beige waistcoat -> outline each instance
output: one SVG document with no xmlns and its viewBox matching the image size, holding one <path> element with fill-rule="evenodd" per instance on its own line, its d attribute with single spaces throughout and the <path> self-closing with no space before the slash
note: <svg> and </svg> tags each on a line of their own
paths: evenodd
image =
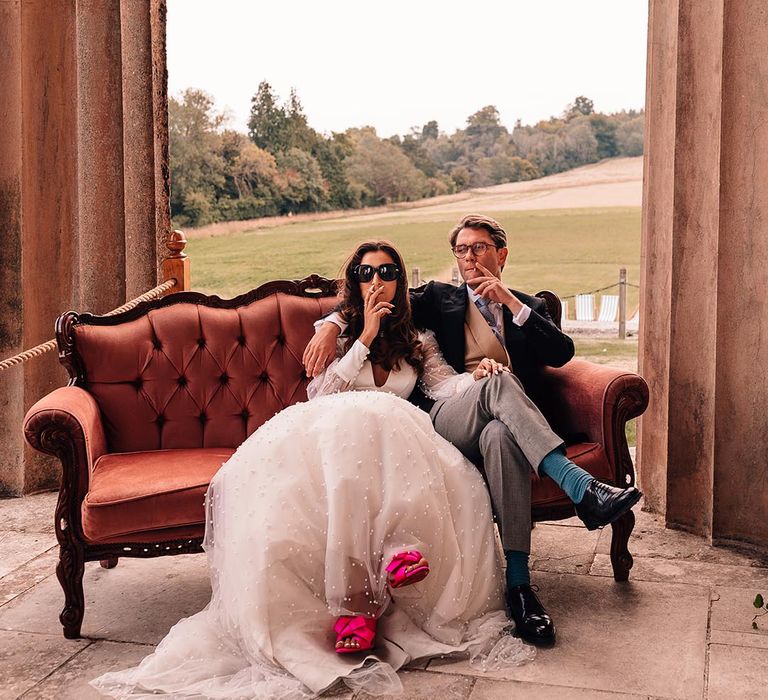
<svg viewBox="0 0 768 700">
<path fill-rule="evenodd" d="M 506 349 L 497 339 L 492 330 L 476 305 L 470 301 L 467 307 L 464 326 L 466 343 L 465 350 L 465 370 L 472 372 L 483 358 L 487 357 L 508 366 L 512 369 L 510 359 Z"/>
</svg>

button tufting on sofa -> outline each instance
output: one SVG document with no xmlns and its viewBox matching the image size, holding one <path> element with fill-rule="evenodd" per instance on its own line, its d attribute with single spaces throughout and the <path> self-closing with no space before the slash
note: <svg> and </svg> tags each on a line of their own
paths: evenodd
<svg viewBox="0 0 768 700">
<path fill-rule="evenodd" d="M 302 365 L 296 353 L 274 352 L 276 335 L 296 349 L 307 343 L 313 322 L 336 306 L 336 297 L 309 298 L 289 284 L 291 291 L 255 295 L 235 303 L 190 292 L 185 300 L 175 296 L 158 299 L 103 323 L 60 324 L 70 351 L 70 378 L 78 374 L 76 386 L 62 387 L 36 403 L 25 418 L 26 439 L 38 449 L 49 444 L 41 439 L 53 426 L 66 448 L 60 497 L 66 501 L 67 539 L 60 552 L 60 562 L 97 561 L 110 557 L 140 557 L 202 551 L 205 491 L 212 476 L 251 432 L 288 404 L 306 400 L 305 383 L 295 384 Z M 66 564 L 61 582 L 65 596 L 64 633 L 69 638 L 79 637 L 84 607 L 82 592 L 83 568 Z M 226 391 L 219 381 L 226 376 Z M 69 517 L 80 510 L 82 518 Z"/>
<path fill-rule="evenodd" d="M 62 512 L 66 513 L 67 532 L 60 549 L 66 605 L 63 620 L 66 637 L 79 637 L 84 607 L 82 587 L 83 568 L 67 562 L 97 561 L 109 557 L 139 557 L 202 551 L 205 491 L 211 478 L 247 436 L 284 407 L 306 399 L 307 378 L 301 365 L 301 354 L 312 333 L 312 323 L 337 305 L 336 297 L 307 298 L 295 290 L 247 297 L 236 303 L 189 293 L 187 300 L 158 299 L 105 324 L 101 322 L 60 323 L 60 347 L 70 348 L 67 366 L 76 385 L 59 388 L 30 407 L 25 420 L 25 438 L 35 449 L 54 454 L 45 438 L 55 427 L 58 444 L 63 445 Z M 593 474 L 616 484 L 632 483 L 634 473 L 626 444 L 625 421 L 642 413 L 649 402 L 647 384 L 635 374 L 574 359 L 564 367 L 543 369 L 540 395 L 532 396 L 560 436 L 579 435 L 579 440 L 568 440 L 568 456 Z M 549 478 L 533 482 L 533 520 L 559 519 L 573 515 L 573 505 Z M 633 561 L 626 546 L 635 520 L 627 518 L 612 527 L 611 556 L 615 579 L 626 581 Z M 247 333 L 248 349 L 234 353 L 235 343 L 245 347 Z M 290 347 L 292 351 L 275 351 L 277 343 Z M 222 391 L 221 377 L 227 376 L 227 389 Z M 179 391 L 180 378 L 186 379 L 186 389 Z M 208 346 L 205 354 L 194 349 Z M 82 519 L 69 517 L 81 511 Z"/>
</svg>

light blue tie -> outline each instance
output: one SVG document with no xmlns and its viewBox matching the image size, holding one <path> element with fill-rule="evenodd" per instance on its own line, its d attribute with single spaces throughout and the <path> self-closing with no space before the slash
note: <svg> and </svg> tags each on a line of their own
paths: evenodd
<svg viewBox="0 0 768 700">
<path fill-rule="evenodd" d="M 499 328 L 498 327 L 496 319 L 493 313 L 489 307 L 489 301 L 482 297 L 478 297 L 475 301 L 477 307 L 488 324 L 502 347 L 504 346 L 504 340 Z"/>
</svg>

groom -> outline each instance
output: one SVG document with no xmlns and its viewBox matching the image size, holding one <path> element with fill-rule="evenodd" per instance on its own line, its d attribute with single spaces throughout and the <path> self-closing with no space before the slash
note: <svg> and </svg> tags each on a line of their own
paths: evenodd
<svg viewBox="0 0 768 700">
<path fill-rule="evenodd" d="M 453 398 L 431 401 L 417 389 L 409 399 L 428 412 L 437 432 L 460 449 L 469 460 L 482 466 L 498 524 L 506 559 L 507 603 L 518 634 L 530 643 L 554 645 L 556 633 L 554 623 L 530 585 L 529 563 L 531 520 L 531 470 L 551 477 L 574 502 L 577 514 L 591 531 L 617 520 L 637 502 L 642 495 L 635 487 L 620 489 L 602 483 L 566 458 L 562 440 L 554 433 L 524 390 L 535 386 L 537 372 L 541 366 L 561 367 L 574 356 L 573 342 L 553 323 L 543 300 L 508 288 L 500 280 L 509 252 L 506 233 L 499 223 L 486 215 L 465 215 L 448 236 L 464 283 L 460 287 L 433 281 L 410 292 L 414 325 L 434 331 L 444 357 L 457 372 L 474 371 L 486 357 L 483 367 L 508 367 L 512 371 L 494 373 Z M 304 362 L 308 376 L 317 376 L 335 355 L 336 338 L 344 326 L 334 315 L 317 324 L 318 330 L 305 351 Z"/>
</svg>

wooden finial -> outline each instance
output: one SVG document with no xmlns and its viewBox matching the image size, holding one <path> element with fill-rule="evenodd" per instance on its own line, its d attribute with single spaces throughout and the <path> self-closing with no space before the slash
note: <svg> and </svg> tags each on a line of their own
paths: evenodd
<svg viewBox="0 0 768 700">
<path fill-rule="evenodd" d="M 163 282 L 172 278 L 176 280 L 175 286 L 165 294 L 175 293 L 191 289 L 190 276 L 190 261 L 184 250 L 187 244 L 187 240 L 183 232 L 179 230 L 175 230 L 170 232 L 167 238 L 166 244 L 169 254 L 162 262 L 161 267 Z"/>
<path fill-rule="evenodd" d="M 169 235 L 166 242 L 166 246 L 170 252 L 168 258 L 178 259 L 187 257 L 184 251 L 187 244 L 187 240 L 182 230 L 172 230 Z"/>
</svg>

